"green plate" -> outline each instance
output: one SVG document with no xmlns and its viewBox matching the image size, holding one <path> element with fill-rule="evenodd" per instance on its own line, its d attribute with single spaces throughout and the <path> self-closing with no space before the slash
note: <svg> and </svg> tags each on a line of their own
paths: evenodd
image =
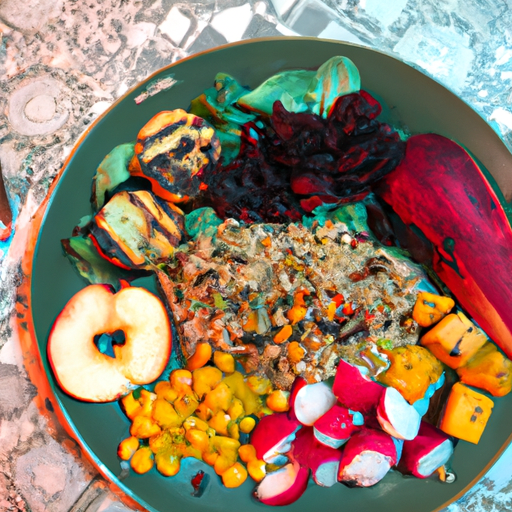
<svg viewBox="0 0 512 512">
<path fill-rule="evenodd" d="M 251 494 L 253 487 L 250 481 L 234 491 L 224 488 L 210 468 L 195 460 L 187 459 L 177 477 L 165 478 L 154 469 L 141 477 L 132 471 L 122 472 L 116 453 L 118 443 L 128 434 L 129 424 L 118 404 L 88 404 L 71 399 L 57 387 L 46 357 L 47 335 L 56 316 L 73 294 L 85 285 L 62 254 L 60 240 L 69 236 L 77 221 L 90 212 L 91 179 L 99 163 L 114 146 L 134 139 L 142 126 L 158 111 L 188 107 L 191 100 L 213 84 L 215 74 L 220 71 L 232 74 L 243 84 L 254 87 L 273 74 L 284 69 L 315 68 L 332 56 L 344 55 L 352 59 L 360 71 L 363 88 L 376 95 L 383 102 L 385 118 L 392 121 L 400 120 L 413 133 L 435 132 L 453 139 L 470 149 L 490 172 L 507 198 L 512 197 L 512 180 L 506 170 L 512 168 L 512 157 L 494 131 L 469 107 L 448 90 L 409 66 L 381 53 L 364 48 L 337 42 L 303 38 L 283 38 L 249 41 L 227 46 L 182 60 L 160 71 L 128 93 L 98 119 L 76 147 L 64 170 L 51 198 L 38 238 L 33 268 L 31 293 L 33 321 L 42 362 L 59 406 L 74 436 L 103 473 L 127 494 L 150 511 L 231 512 L 264 510 L 265 506 L 255 501 Z M 443 484 L 437 481 L 406 478 L 397 473 L 389 474 L 380 484 L 368 489 L 349 489 L 341 484 L 328 489 L 311 484 L 301 499 L 286 508 L 295 511 L 314 510 L 320 505 L 327 510 L 343 510 L 363 512 L 431 512 L 444 506 L 458 497 L 482 476 L 508 444 L 512 430 L 512 395 L 497 400 L 491 419 L 480 443 L 476 446 L 462 441 L 457 447 L 452 465 L 458 477 L 454 484 Z M 153 80 L 172 76 L 177 82 L 173 87 L 148 98 L 137 106 L 135 100 Z M 200 468 L 211 474 L 211 480 L 201 498 L 193 498 L 190 480 Z"/>
</svg>

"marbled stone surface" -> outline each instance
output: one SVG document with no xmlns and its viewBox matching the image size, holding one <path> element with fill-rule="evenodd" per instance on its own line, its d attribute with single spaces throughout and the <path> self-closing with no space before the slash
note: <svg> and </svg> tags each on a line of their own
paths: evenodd
<svg viewBox="0 0 512 512">
<path fill-rule="evenodd" d="M 0 247 L 0 511 L 23 510 L 61 512 L 120 512 L 130 510 L 113 496 L 93 467 L 81 457 L 79 448 L 62 430 L 50 428 L 33 403 L 37 390 L 27 377 L 19 345 L 13 330 L 16 289 L 23 278 L 19 265 L 26 244 L 24 230 L 77 138 L 116 98 L 160 67 L 197 52 L 240 39 L 281 35 L 309 35 L 354 42 L 384 51 L 414 65 L 458 94 L 486 118 L 512 150 L 512 13 L 509 0 L 300 0 L 24 0 L 4 0 L 0 1 L 0 163 L 15 222 L 14 235 Z M 512 449 L 508 449 L 486 477 L 459 501 L 448 508 L 449 512 L 512 511 Z"/>
</svg>

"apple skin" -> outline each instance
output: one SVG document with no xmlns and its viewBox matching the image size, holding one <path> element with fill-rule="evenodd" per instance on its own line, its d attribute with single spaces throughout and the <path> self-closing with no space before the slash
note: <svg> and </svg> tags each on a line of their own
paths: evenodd
<svg viewBox="0 0 512 512">
<path fill-rule="evenodd" d="M 49 336 L 47 350 L 49 361 L 58 383 L 65 392 L 77 399 L 90 402 L 106 402 L 113 401 L 130 392 L 134 387 L 152 382 L 158 378 L 163 371 L 171 354 L 172 342 L 171 328 L 165 307 L 160 299 L 143 288 L 127 286 L 114 294 L 109 286 L 98 284 L 85 287 L 73 296 L 55 320 Z M 94 335 L 111 332 L 121 329 L 125 334 L 125 344 L 114 346 L 115 358 L 101 353 L 94 344 Z"/>
</svg>

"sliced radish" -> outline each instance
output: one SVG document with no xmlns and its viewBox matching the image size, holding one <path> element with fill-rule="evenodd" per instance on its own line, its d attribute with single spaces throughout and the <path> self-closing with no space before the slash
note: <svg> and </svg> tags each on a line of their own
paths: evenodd
<svg viewBox="0 0 512 512">
<path fill-rule="evenodd" d="M 397 455 L 396 447 L 391 436 L 382 431 L 371 429 L 366 429 L 356 432 L 346 444 L 344 448 L 343 455 L 340 464 L 338 476 L 338 481 L 350 487 L 368 487 L 374 485 L 384 477 L 392 466 L 396 464 Z"/>
<path fill-rule="evenodd" d="M 383 430 L 397 439 L 411 440 L 415 438 L 420 427 L 421 417 L 416 409 L 405 400 L 398 390 L 392 387 L 388 387 L 385 391 L 380 400 L 377 410 L 377 418 Z"/>
<path fill-rule="evenodd" d="M 292 419 L 296 419 L 295 412 L 295 401 L 298 393 L 301 389 L 307 385 L 307 382 L 305 378 L 299 376 L 295 378 L 290 391 L 289 402 L 290 410 L 289 408 L 288 414 Z"/>
<path fill-rule="evenodd" d="M 362 375 L 358 368 L 350 364 L 343 360 L 339 361 L 332 391 L 342 405 L 350 409 L 366 414 L 374 412 L 378 405 L 380 399 L 386 388 Z"/>
<path fill-rule="evenodd" d="M 356 422 L 360 424 L 358 413 L 350 410 L 338 404 L 336 404 L 330 409 L 314 423 L 314 434 L 317 441 L 326 446 L 333 448 L 338 448 L 344 444 L 359 427 L 354 422 L 354 417 Z"/>
<path fill-rule="evenodd" d="M 300 423 L 306 426 L 311 426 L 322 416 L 336 403 L 336 399 L 330 387 L 323 382 L 312 384 L 308 384 L 300 388 L 296 394 L 291 405 L 293 409 L 293 414 Z"/>
<path fill-rule="evenodd" d="M 272 506 L 283 506 L 291 504 L 301 497 L 307 487 L 309 476 L 309 469 L 302 467 L 299 463 L 295 461 L 271 473 L 267 474 L 255 490 L 254 495 L 258 500 L 267 505 Z"/>
<path fill-rule="evenodd" d="M 435 427 L 425 422 L 422 422 L 418 434 L 413 440 L 404 442 L 402 459 L 398 465 L 398 469 L 403 473 L 407 474 L 411 474 L 419 478 L 426 478 L 431 475 L 434 471 L 446 463 L 453 453 L 453 443 L 448 435 Z"/>
<path fill-rule="evenodd" d="M 291 443 L 295 438 L 296 432 L 301 428 L 301 424 L 296 420 L 290 419 L 286 413 L 277 413 L 263 417 L 256 426 L 251 435 L 251 444 L 255 447 L 257 458 L 266 462 L 281 465 L 286 463 L 288 459 L 284 454 L 290 451 L 291 447 Z"/>
</svg>

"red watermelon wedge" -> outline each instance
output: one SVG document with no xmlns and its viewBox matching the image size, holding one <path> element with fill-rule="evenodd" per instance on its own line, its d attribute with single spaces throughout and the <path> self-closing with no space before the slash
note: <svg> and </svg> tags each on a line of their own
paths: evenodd
<svg viewBox="0 0 512 512">
<path fill-rule="evenodd" d="M 434 245 L 433 269 L 457 298 L 461 305 L 486 332 L 504 351 L 508 357 L 512 357 L 512 232 L 510 223 L 493 189 L 476 163 L 462 147 L 447 138 L 433 134 L 424 134 L 411 137 L 407 142 L 405 157 L 399 166 L 378 183 L 376 192 L 393 208 L 406 225 L 416 225 Z"/>
</svg>

